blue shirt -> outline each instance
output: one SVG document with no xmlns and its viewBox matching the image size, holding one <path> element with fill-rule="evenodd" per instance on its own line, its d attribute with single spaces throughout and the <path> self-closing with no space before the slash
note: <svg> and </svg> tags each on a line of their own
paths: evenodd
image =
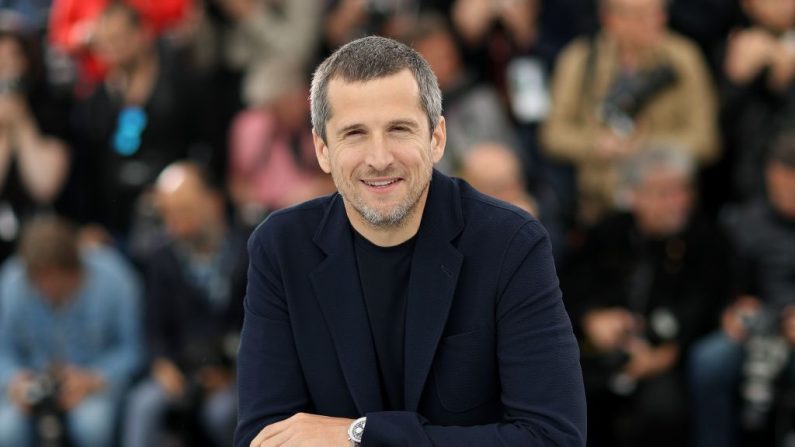
<svg viewBox="0 0 795 447">
<path fill-rule="evenodd" d="M 31 283 L 20 260 L 14 257 L 7 262 L 0 275 L 0 389 L 6 388 L 10 380 L 23 369 L 42 371 L 54 362 L 79 366 L 100 373 L 112 391 L 118 391 L 125 386 L 140 366 L 142 359 L 140 300 L 141 287 L 133 271 L 117 252 L 107 249 L 93 249 L 82 254 L 85 275 L 77 292 L 66 304 L 58 308 L 53 307 Z"/>
</svg>

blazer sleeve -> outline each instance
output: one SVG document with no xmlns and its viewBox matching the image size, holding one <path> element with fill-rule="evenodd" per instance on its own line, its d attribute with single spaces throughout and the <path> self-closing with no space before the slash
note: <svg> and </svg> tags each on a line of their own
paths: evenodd
<svg viewBox="0 0 795 447">
<path fill-rule="evenodd" d="M 577 343 L 562 300 L 547 234 L 537 222 L 530 222 L 522 227 L 515 236 L 502 263 L 500 286 L 496 305 L 497 348 L 504 414 L 501 423 L 468 427 L 431 425 L 422 415 L 410 412 L 369 412 L 363 439 L 364 447 L 431 446 L 584 446 L 586 437 L 586 415 L 585 398 Z"/>
<path fill-rule="evenodd" d="M 239 395 L 238 420 L 234 444 L 239 447 L 247 446 L 262 427 L 287 418 L 299 412 L 306 411 L 309 406 L 309 399 L 294 344 L 282 283 L 276 266 L 263 240 L 263 231 L 255 231 L 248 243 L 249 258 L 248 284 L 244 304 L 244 319 L 238 355 L 237 372 Z"/>
</svg>

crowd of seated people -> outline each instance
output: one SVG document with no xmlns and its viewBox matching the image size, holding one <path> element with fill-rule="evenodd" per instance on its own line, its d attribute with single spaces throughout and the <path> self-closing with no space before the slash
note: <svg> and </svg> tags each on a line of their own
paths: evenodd
<svg viewBox="0 0 795 447">
<path fill-rule="evenodd" d="M 307 93 L 314 65 L 341 45 L 368 34 L 385 35 L 415 47 L 431 64 L 441 88 L 448 133 L 447 152 L 437 168 L 537 217 L 550 233 L 564 297 L 580 346 L 588 401 L 590 446 L 783 446 L 795 439 L 795 304 L 795 0 L 0 0 L 0 447 L 35 445 L 51 436 L 81 446 L 230 445 L 236 417 L 235 356 L 245 291 L 247 234 L 272 212 L 335 190 L 315 159 Z M 59 430 L 41 430 L 47 411 L 58 416 Z"/>
</svg>

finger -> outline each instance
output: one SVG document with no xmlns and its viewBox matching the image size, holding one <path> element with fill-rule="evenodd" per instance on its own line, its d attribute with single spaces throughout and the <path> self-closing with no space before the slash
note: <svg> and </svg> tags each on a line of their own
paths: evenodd
<svg viewBox="0 0 795 447">
<path fill-rule="evenodd" d="M 294 438 L 292 430 L 285 430 L 265 440 L 258 445 L 258 447 L 285 447 L 295 445 L 298 443 L 292 438 Z"/>
<path fill-rule="evenodd" d="M 258 447 L 266 440 L 275 436 L 284 431 L 289 427 L 291 418 L 289 418 L 282 421 L 277 422 L 264 427 L 252 441 L 250 444 L 250 447 Z"/>
</svg>

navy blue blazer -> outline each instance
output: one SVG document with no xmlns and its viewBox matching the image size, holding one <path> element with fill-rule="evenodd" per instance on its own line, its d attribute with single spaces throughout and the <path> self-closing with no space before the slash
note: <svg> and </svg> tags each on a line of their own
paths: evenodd
<svg viewBox="0 0 795 447">
<path fill-rule="evenodd" d="M 479 193 L 462 180 L 451 179 L 435 170 L 416 242 L 408 288 L 405 336 L 405 411 L 383 411 L 375 351 L 356 266 L 352 233 L 340 194 L 324 197 L 272 214 L 249 239 L 250 261 L 244 323 L 238 359 L 239 419 L 234 445 L 246 446 L 263 427 L 301 412 L 351 418 L 367 415 L 363 446 L 584 446 L 586 434 L 585 398 L 576 340 L 563 304 L 546 231 L 531 215 Z"/>
</svg>

